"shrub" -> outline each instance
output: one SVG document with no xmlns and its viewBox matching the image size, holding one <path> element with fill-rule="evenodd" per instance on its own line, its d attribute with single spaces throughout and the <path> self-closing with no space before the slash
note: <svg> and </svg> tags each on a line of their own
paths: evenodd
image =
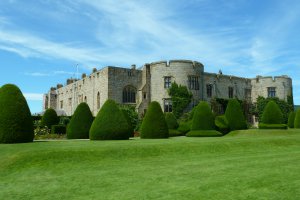
<svg viewBox="0 0 300 200">
<path fill-rule="evenodd" d="M 89 131 L 93 121 L 93 116 L 87 103 L 83 102 L 78 105 L 68 125 L 67 126 L 67 138 L 70 139 L 88 139 L 89 137 Z"/>
<path fill-rule="evenodd" d="M 214 116 L 207 102 L 202 101 L 202 102 L 199 103 L 195 111 L 192 122 L 191 130 L 213 130 L 215 129 L 214 124 Z"/>
<path fill-rule="evenodd" d="M 215 119 L 215 123 L 217 131 L 218 131 L 225 135 L 226 134 L 230 132 L 230 130 L 227 119 L 226 119 L 225 115 L 220 115 L 222 116 L 217 116 Z"/>
<path fill-rule="evenodd" d="M 124 113 L 126 112 L 128 117 L 129 117 L 130 124 L 131 124 L 133 129 L 136 130 L 138 130 L 139 126 L 138 128 L 139 119 L 138 114 L 136 110 L 135 106 L 131 105 L 119 105 L 119 107 L 123 112 Z"/>
<path fill-rule="evenodd" d="M 56 111 L 54 109 L 50 108 L 48 109 L 47 109 L 42 117 L 41 124 L 41 126 L 48 126 L 46 127 L 51 128 L 52 125 L 57 125 L 59 122 L 59 117 L 57 115 Z"/>
<path fill-rule="evenodd" d="M 179 125 L 176 119 L 174 114 L 172 113 L 165 113 L 165 119 L 169 130 L 170 129 L 177 129 Z"/>
<path fill-rule="evenodd" d="M 300 110 L 299 108 L 296 112 L 294 123 L 294 128 L 300 128 Z"/>
<path fill-rule="evenodd" d="M 169 137 L 183 136 L 184 134 L 181 132 L 175 129 L 169 129 Z"/>
<path fill-rule="evenodd" d="M 277 104 L 273 101 L 269 101 L 265 107 L 262 116 L 262 118 L 261 122 L 265 124 L 282 124 L 284 120 L 283 121 L 283 116 L 282 112 Z"/>
<path fill-rule="evenodd" d="M 288 121 L 288 127 L 290 128 L 294 128 L 294 124 L 295 118 L 296 113 L 293 111 L 292 110 L 289 114 Z"/>
<path fill-rule="evenodd" d="M 127 111 L 123 109 L 121 110 L 129 126 L 130 134 L 129 138 L 130 137 L 134 137 L 134 128 L 129 115 Z"/>
<path fill-rule="evenodd" d="M 259 123 L 259 129 L 287 129 L 288 126 L 285 124 L 269 124 Z"/>
<path fill-rule="evenodd" d="M 147 111 L 142 123 L 141 128 L 141 132 L 140 134 L 141 138 L 154 138 L 152 139 L 159 138 L 168 138 L 169 136 L 168 128 L 164 115 L 160 106 L 158 102 L 154 101 L 150 103 L 150 104 Z"/>
<path fill-rule="evenodd" d="M 51 134 L 66 134 L 66 126 L 64 125 L 52 125 L 51 128 Z"/>
<path fill-rule="evenodd" d="M 189 131 L 186 135 L 188 137 L 218 137 L 223 135 L 219 132 L 215 130 L 193 130 Z"/>
<path fill-rule="evenodd" d="M 184 122 L 180 122 L 179 126 L 177 130 L 183 134 L 185 134 L 191 130 L 191 128 L 192 120 L 190 121 Z"/>
<path fill-rule="evenodd" d="M 114 140 L 129 139 L 130 133 L 130 128 L 128 123 L 123 113 L 118 107 L 115 101 L 108 99 L 101 108 L 91 126 L 89 134 L 91 140 Z"/>
<path fill-rule="evenodd" d="M 235 99 L 230 99 L 227 106 L 225 113 L 225 116 L 228 122 L 229 127 L 231 131 L 234 130 L 240 130 L 247 129 L 247 124 L 243 113 L 241 107 L 240 103 Z"/>
<path fill-rule="evenodd" d="M 10 84 L 5 84 L 0 89 L 0 143 L 15 143 L 32 142 L 34 137 L 33 121 L 31 115 L 27 102 L 19 88 L 17 86 Z"/>
</svg>

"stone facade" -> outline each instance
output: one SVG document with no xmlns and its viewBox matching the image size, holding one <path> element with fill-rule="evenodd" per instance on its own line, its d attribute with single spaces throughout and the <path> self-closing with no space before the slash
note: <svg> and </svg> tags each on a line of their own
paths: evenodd
<svg viewBox="0 0 300 200">
<path fill-rule="evenodd" d="M 168 88 L 172 82 L 187 86 L 194 96 L 190 108 L 201 100 L 209 101 L 213 98 L 223 98 L 227 99 L 236 97 L 241 100 L 245 99 L 251 102 L 255 102 L 258 96 L 268 97 L 269 96 L 274 96 L 287 101 L 287 96 L 292 94 L 292 80 L 287 76 L 266 77 L 258 76 L 252 79 L 234 76 L 224 75 L 220 72 L 216 74 L 204 72 L 204 66 L 199 62 L 184 60 L 172 60 L 168 62 L 164 61 L 147 64 L 137 70 L 134 64 L 129 68 L 124 68 L 109 66 L 99 70 L 94 69 L 92 73 L 88 76 L 83 74 L 81 80 L 72 79 L 68 79 L 65 85 L 58 84 L 56 88 L 51 88 L 49 92 L 44 95 L 44 101 L 43 108 L 44 110 L 50 107 L 59 110 L 63 110 L 66 115 L 72 115 L 79 103 L 83 102 L 87 102 L 93 114 L 96 115 L 103 104 L 108 99 L 112 99 L 121 104 L 127 104 L 134 105 L 141 116 L 146 111 L 148 106 L 151 101 L 158 101 L 165 112 L 170 111 L 172 102 L 170 101 L 170 97 L 167 92 Z"/>
</svg>

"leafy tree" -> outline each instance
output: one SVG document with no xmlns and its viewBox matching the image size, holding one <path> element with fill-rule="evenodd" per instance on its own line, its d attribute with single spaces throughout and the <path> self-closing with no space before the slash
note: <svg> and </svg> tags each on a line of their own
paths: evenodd
<svg viewBox="0 0 300 200">
<path fill-rule="evenodd" d="M 280 108 L 279 107 L 274 101 L 269 101 L 265 107 L 262 116 L 262 123 L 267 124 L 282 124 L 284 120 L 283 117 L 283 115 Z"/>
<path fill-rule="evenodd" d="M 189 92 L 186 86 L 179 85 L 175 82 L 174 81 L 168 91 L 168 93 L 171 97 L 172 103 L 172 111 L 176 118 L 179 118 L 182 114 L 185 108 L 190 104 L 192 97 L 193 96 L 191 92 Z"/>
<path fill-rule="evenodd" d="M 215 130 L 214 121 L 214 116 L 212 112 L 210 107 L 207 102 L 203 101 L 201 101 L 197 106 L 193 118 L 191 130 Z"/>
<path fill-rule="evenodd" d="M 59 122 L 59 117 L 57 115 L 56 111 L 54 109 L 50 108 L 46 110 L 42 118 L 41 122 L 41 126 L 46 126 L 50 129 L 52 125 L 57 125 Z"/>
<path fill-rule="evenodd" d="M 127 113 L 127 116 L 131 125 L 133 129 L 133 130 L 137 130 L 137 126 L 139 121 L 138 112 L 137 114 L 135 106 L 129 105 L 119 105 L 119 107 L 123 112 Z"/>
<path fill-rule="evenodd" d="M 123 113 L 119 108 L 115 101 L 108 99 L 101 108 L 91 126 L 89 134 L 91 140 L 116 140 L 129 139 L 131 132 L 130 133 L 131 130 L 126 118 Z"/>
<path fill-rule="evenodd" d="M 67 126 L 67 138 L 70 139 L 88 139 L 89 137 L 89 131 L 93 121 L 93 116 L 87 103 L 83 102 L 78 105 L 68 125 Z"/>
<path fill-rule="evenodd" d="M 247 128 L 247 124 L 240 104 L 237 99 L 230 99 L 227 106 L 225 113 L 225 116 L 228 122 L 229 127 L 231 131 L 236 130 L 248 129 Z"/>
<path fill-rule="evenodd" d="M 141 132 L 140 134 L 141 138 L 154 138 L 152 139 L 161 138 L 168 138 L 169 136 L 168 127 L 163 113 L 161 107 L 158 102 L 154 101 L 150 103 L 150 104 L 147 111 L 142 123 L 141 128 Z"/>
<path fill-rule="evenodd" d="M 34 137 L 33 122 L 29 108 L 25 98 L 22 93 L 18 87 L 12 84 L 5 84 L 0 89 L 0 143 L 19 143 L 32 142 Z"/>
</svg>

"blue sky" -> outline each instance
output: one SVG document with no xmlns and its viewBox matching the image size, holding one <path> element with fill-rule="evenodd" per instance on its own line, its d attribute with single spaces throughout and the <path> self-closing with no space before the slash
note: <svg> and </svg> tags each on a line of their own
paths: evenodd
<svg viewBox="0 0 300 200">
<path fill-rule="evenodd" d="M 80 73 L 90 73 L 93 67 L 100 68 L 110 65 L 128 67 L 132 64 L 140 66 L 148 62 L 173 59 L 187 59 L 199 61 L 203 63 L 207 72 L 217 72 L 221 68 L 223 73 L 252 78 L 258 75 L 288 75 L 293 78 L 294 92 L 294 100 L 296 104 L 300 104 L 300 67 L 300 3 L 296 0 L 251 0 L 163 0 L 139 1 L 107 0 L 7 0 L 0 2 L 0 57 L 1 61 L 0 84 L 11 83 L 17 84 L 25 95 L 33 113 L 41 111 L 42 105 L 42 94 L 58 83 L 64 83 L 67 78 L 76 77 L 76 65 L 78 64 Z"/>
</svg>

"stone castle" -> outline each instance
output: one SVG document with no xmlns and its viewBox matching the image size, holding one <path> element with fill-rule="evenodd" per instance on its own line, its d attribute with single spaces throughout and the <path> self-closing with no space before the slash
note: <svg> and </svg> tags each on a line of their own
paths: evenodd
<svg viewBox="0 0 300 200">
<path fill-rule="evenodd" d="M 287 97 L 292 94 L 292 80 L 287 76 L 266 77 L 258 76 L 255 78 L 245 78 L 228 75 L 224 75 L 221 71 L 217 74 L 213 73 L 204 72 L 204 66 L 200 62 L 185 60 L 170 60 L 169 62 L 163 61 L 146 64 L 138 70 L 134 64 L 129 68 L 124 68 L 108 66 L 100 70 L 94 69 L 90 75 L 82 74 L 81 80 L 73 79 L 68 79 L 66 85 L 57 84 L 57 87 L 52 87 L 48 93 L 44 95 L 43 109 L 52 108 L 65 115 L 71 116 L 79 103 L 86 102 L 95 116 L 107 99 L 112 99 L 121 104 L 125 104 L 134 105 L 141 116 L 146 112 L 148 104 L 152 101 L 159 102 L 164 112 L 172 112 L 172 102 L 167 91 L 173 82 L 186 86 L 193 93 L 193 99 L 190 106 L 190 109 L 201 100 L 209 101 L 213 98 L 223 98 L 227 99 L 234 98 L 251 102 L 255 102 L 258 96 L 269 97 L 276 97 L 287 101 Z"/>
</svg>

